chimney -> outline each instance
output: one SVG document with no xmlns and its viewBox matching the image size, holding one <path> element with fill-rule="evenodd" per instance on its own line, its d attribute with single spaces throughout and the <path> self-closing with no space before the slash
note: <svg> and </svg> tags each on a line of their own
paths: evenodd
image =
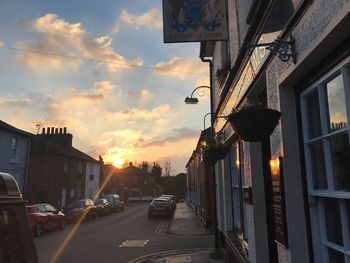
<svg viewBox="0 0 350 263">
<path fill-rule="evenodd" d="M 63 133 L 63 129 L 61 127 L 59 130 L 59 134 L 62 134 Z"/>
<path fill-rule="evenodd" d="M 50 127 L 47 127 L 47 134 L 50 134 Z"/>
<path fill-rule="evenodd" d="M 58 134 L 59 133 L 59 129 L 57 128 L 55 128 L 55 134 Z"/>
<path fill-rule="evenodd" d="M 64 134 L 67 134 L 67 129 L 68 128 L 64 127 Z"/>
<path fill-rule="evenodd" d="M 54 127 L 51 127 L 51 134 L 54 134 Z"/>
<path fill-rule="evenodd" d="M 45 128 L 43 126 L 42 130 L 42 134 L 45 134 Z"/>
</svg>

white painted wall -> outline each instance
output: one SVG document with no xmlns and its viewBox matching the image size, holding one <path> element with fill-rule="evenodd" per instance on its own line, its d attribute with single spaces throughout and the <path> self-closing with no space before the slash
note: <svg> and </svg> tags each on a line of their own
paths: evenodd
<svg viewBox="0 0 350 263">
<path fill-rule="evenodd" d="M 99 188 L 100 178 L 100 165 L 95 163 L 88 162 L 86 163 L 85 176 L 85 198 L 93 198 L 97 193 Z M 90 180 L 90 175 L 93 174 L 93 180 Z"/>
</svg>

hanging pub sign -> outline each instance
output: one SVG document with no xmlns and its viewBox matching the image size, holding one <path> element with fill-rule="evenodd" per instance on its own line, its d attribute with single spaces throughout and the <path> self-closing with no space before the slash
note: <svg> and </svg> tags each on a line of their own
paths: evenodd
<svg viewBox="0 0 350 263">
<path fill-rule="evenodd" d="M 227 8 L 225 0 L 163 0 L 163 27 L 164 43 L 190 42 L 213 41 L 228 40 Z"/>
<path fill-rule="evenodd" d="M 275 241 L 285 247 L 288 247 L 288 240 L 286 218 L 285 204 L 284 191 L 283 173 L 282 164 L 282 157 L 277 157 L 270 160 L 270 165 L 272 181 L 272 197 L 274 221 L 275 235 Z"/>
</svg>

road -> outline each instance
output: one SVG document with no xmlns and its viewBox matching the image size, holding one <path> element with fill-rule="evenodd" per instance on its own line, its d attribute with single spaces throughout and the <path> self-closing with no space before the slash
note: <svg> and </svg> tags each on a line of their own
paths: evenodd
<svg viewBox="0 0 350 263">
<path fill-rule="evenodd" d="M 75 233 L 58 257 L 56 262 L 73 263 L 79 262 L 84 263 L 96 262 L 101 263 L 123 263 L 144 255 L 164 251 L 193 248 L 203 248 L 214 247 L 213 236 L 182 236 L 165 234 L 172 221 L 169 219 L 148 219 L 148 203 L 133 203 L 128 205 L 124 211 L 112 214 L 80 225 Z M 46 233 L 35 241 L 40 263 L 50 263 L 55 254 L 72 231 L 74 225 L 69 225 L 62 231 L 54 231 Z M 148 243 L 143 247 L 119 247 L 127 240 L 144 240 Z"/>
</svg>

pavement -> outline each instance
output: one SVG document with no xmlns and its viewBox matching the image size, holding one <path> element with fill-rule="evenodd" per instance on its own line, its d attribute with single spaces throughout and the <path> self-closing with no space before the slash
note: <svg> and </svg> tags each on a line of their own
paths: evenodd
<svg viewBox="0 0 350 263">
<path fill-rule="evenodd" d="M 161 263 L 188 263 L 192 262 L 199 263 L 223 263 L 223 259 L 213 259 L 209 256 L 212 251 L 214 251 L 214 248 L 207 248 L 205 249 L 184 249 L 180 250 L 166 251 L 159 253 L 150 254 L 129 262 L 130 263 L 146 263 L 150 262 Z M 198 236 L 202 235 L 205 236 L 210 235 L 209 230 L 205 229 L 191 207 L 185 203 L 178 203 L 169 229 L 166 234 L 185 236 Z"/>
</svg>

